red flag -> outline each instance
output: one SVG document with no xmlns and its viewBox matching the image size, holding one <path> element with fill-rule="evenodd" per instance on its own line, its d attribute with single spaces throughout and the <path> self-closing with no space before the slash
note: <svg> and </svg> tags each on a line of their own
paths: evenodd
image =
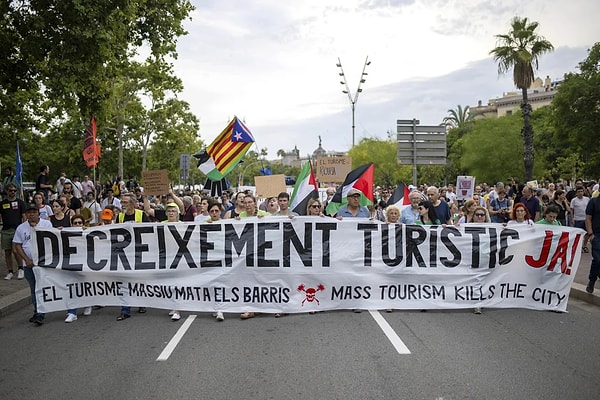
<svg viewBox="0 0 600 400">
<path fill-rule="evenodd" d="M 96 141 L 96 122 L 94 117 L 92 116 L 89 124 L 85 131 L 84 141 L 83 146 L 83 158 L 85 162 L 88 167 L 95 167 L 98 163 L 100 156 L 100 147 Z"/>
</svg>

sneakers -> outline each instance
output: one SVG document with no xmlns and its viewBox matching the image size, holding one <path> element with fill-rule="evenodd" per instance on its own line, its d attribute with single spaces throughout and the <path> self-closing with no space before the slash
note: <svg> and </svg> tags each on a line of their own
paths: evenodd
<svg viewBox="0 0 600 400">
<path fill-rule="evenodd" d="M 249 319 L 255 317 L 256 314 L 253 312 L 245 312 L 240 315 L 240 316 L 241 319 L 246 320 L 244 319 Z"/>
<path fill-rule="evenodd" d="M 594 292 L 595 281 L 592 281 L 590 280 L 586 288 L 586 292 L 591 294 L 592 293 Z"/>
<path fill-rule="evenodd" d="M 90 306 L 91 307 L 86 307 L 83 312 L 83 315 L 88 316 L 90 316 L 92 313 L 92 307 Z"/>
<path fill-rule="evenodd" d="M 139 307 L 138 309 L 138 313 L 146 313 L 146 308 L 144 307 Z"/>
<path fill-rule="evenodd" d="M 174 311 L 173 315 L 171 316 L 171 320 L 174 321 L 176 321 L 180 320 L 181 316 L 179 312 L 178 311 Z"/>
<path fill-rule="evenodd" d="M 224 321 L 224 316 L 222 312 L 217 312 L 216 315 L 216 320 L 219 321 Z"/>
<path fill-rule="evenodd" d="M 12 272 L 8 272 L 8 273 L 4 278 L 4 280 L 11 280 L 13 278 L 13 274 Z"/>
<path fill-rule="evenodd" d="M 44 322 L 44 317 L 41 315 L 37 314 L 33 317 L 33 321 L 32 322 L 39 326 L 43 324 Z"/>
<path fill-rule="evenodd" d="M 22 269 L 18 269 L 17 279 L 20 280 L 24 279 L 24 270 Z"/>
<path fill-rule="evenodd" d="M 76 321 L 78 319 L 76 314 L 69 313 L 66 318 L 64 322 L 66 323 L 70 323 Z"/>
<path fill-rule="evenodd" d="M 171 316 L 172 316 L 177 312 L 175 310 L 171 310 L 168 315 Z"/>
<path fill-rule="evenodd" d="M 474 314 L 481 314 L 482 312 L 480 307 L 476 307 L 474 310 Z"/>
<path fill-rule="evenodd" d="M 130 314 L 121 314 L 115 319 L 118 321 L 122 321 L 126 319 L 130 318 Z"/>
</svg>

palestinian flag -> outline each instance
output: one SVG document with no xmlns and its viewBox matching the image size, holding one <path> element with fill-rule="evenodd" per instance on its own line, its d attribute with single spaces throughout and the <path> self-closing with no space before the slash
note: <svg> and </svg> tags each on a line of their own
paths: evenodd
<svg viewBox="0 0 600 400">
<path fill-rule="evenodd" d="M 347 193 L 352 189 L 358 189 L 361 193 L 360 205 L 365 206 L 373 204 L 374 167 L 374 163 L 369 163 L 353 170 L 347 175 L 344 182 L 337 190 L 335 194 L 327 206 L 326 211 L 327 215 L 334 215 L 342 207 L 347 204 Z"/>
<path fill-rule="evenodd" d="M 290 199 L 290 203 L 289 208 L 300 215 L 307 215 L 307 205 L 310 198 L 318 198 L 318 188 L 311 164 L 309 160 L 303 167 L 296 181 L 292 195 Z"/>
<path fill-rule="evenodd" d="M 397 205 L 401 210 L 403 206 L 410 204 L 409 196 L 410 192 L 409 188 L 403 183 L 400 183 L 387 202 L 386 207 L 390 205 Z"/>
</svg>

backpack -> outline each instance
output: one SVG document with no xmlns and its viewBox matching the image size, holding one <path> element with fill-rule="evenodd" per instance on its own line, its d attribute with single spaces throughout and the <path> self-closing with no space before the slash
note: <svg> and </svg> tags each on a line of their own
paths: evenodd
<svg viewBox="0 0 600 400">
<path fill-rule="evenodd" d="M 119 196 L 120 194 L 119 186 L 116 182 L 115 184 L 113 184 L 112 188 L 114 196 Z"/>
</svg>

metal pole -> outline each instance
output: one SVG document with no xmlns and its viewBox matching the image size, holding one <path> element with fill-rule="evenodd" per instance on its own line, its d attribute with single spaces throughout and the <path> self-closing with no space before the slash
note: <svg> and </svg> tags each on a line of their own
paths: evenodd
<svg viewBox="0 0 600 400">
<path fill-rule="evenodd" d="M 368 56 L 367 56 L 364 63 L 358 86 L 356 91 L 354 97 L 350 94 L 350 90 L 344 73 L 340 58 L 338 56 L 338 63 L 336 64 L 340 69 L 339 75 L 344 79 L 340 83 L 346 87 L 342 92 L 347 95 L 351 106 L 352 116 L 352 147 L 356 146 L 355 145 L 355 111 L 357 102 L 359 95 L 362 91 L 361 85 L 365 82 L 366 70 L 366 66 L 371 64 L 368 60 Z"/>
<path fill-rule="evenodd" d="M 352 104 L 352 147 L 356 146 L 355 145 L 355 104 L 354 102 L 350 103 Z"/>
<path fill-rule="evenodd" d="M 417 186 L 417 155 L 416 134 L 416 124 L 417 120 L 413 117 L 412 124 L 413 146 L 413 184 L 416 188 Z"/>
</svg>

